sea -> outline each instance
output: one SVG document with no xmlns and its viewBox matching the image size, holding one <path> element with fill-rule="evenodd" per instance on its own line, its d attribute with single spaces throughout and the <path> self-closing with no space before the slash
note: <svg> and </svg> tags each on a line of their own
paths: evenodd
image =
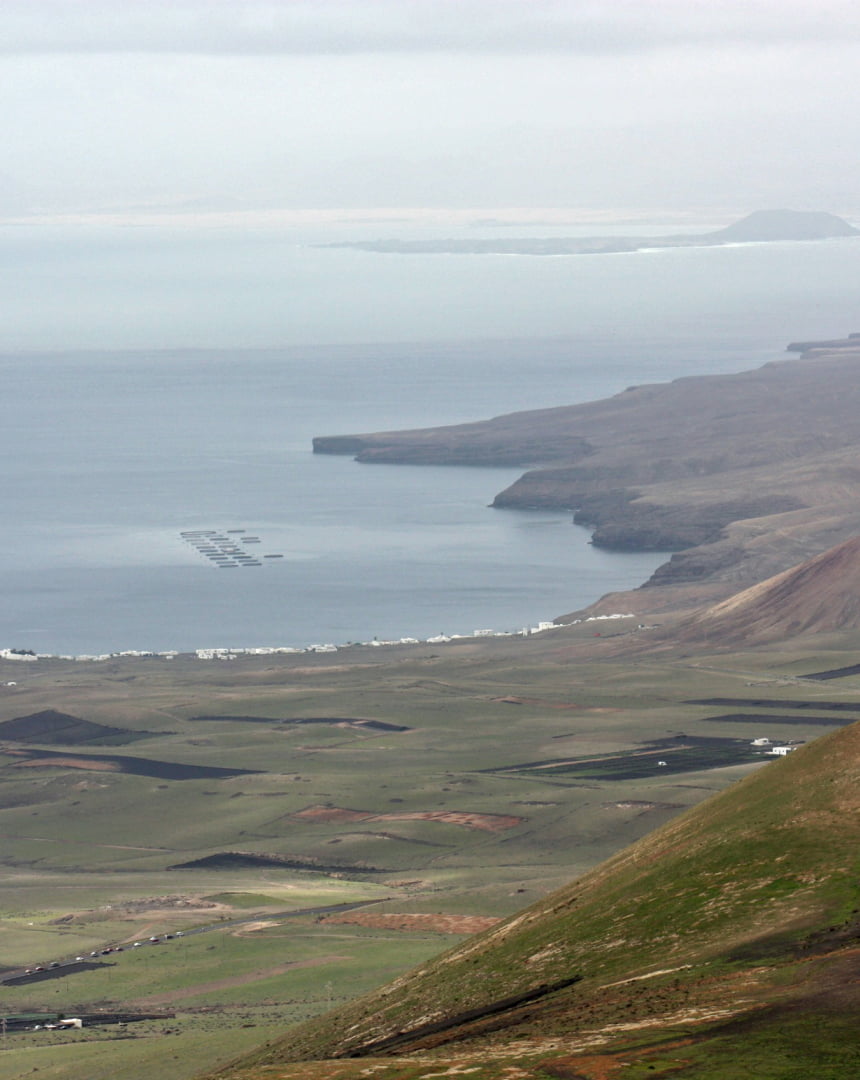
<svg viewBox="0 0 860 1080">
<path fill-rule="evenodd" d="M 314 646 L 523 630 L 645 581 L 668 554 L 605 552 L 566 513 L 491 509 L 492 498 L 520 475 L 512 469 L 375 465 L 311 453 L 312 436 L 436 426 L 605 397 L 633 385 L 789 362 L 788 341 L 840 336 L 860 328 L 860 239 L 676 249 L 593 256 L 398 255 L 316 246 L 333 240 L 427 236 L 413 224 L 348 223 L 309 227 L 248 227 L 19 224 L 0 228 L 0 498 L 0 648 L 74 657 L 119 652 Z M 573 229 L 531 226 L 522 235 L 572 235 Z"/>
</svg>

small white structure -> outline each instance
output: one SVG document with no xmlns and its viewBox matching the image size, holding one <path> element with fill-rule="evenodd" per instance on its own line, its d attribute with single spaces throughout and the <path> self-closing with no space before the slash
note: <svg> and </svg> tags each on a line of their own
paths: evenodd
<svg viewBox="0 0 860 1080">
<path fill-rule="evenodd" d="M 775 756 L 786 756 L 798 748 L 796 745 L 790 745 L 776 746 L 777 745 L 771 747 L 768 753 Z"/>
<path fill-rule="evenodd" d="M 25 652 L 12 648 L 2 648 L 0 651 L 0 659 L 7 660 L 30 662 L 36 661 L 40 658 L 33 652 Z"/>
</svg>

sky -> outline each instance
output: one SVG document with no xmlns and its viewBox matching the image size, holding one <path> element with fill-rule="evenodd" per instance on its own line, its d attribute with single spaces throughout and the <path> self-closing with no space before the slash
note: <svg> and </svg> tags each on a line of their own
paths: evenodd
<svg viewBox="0 0 860 1080">
<path fill-rule="evenodd" d="M 159 215 L 192 220 L 208 215 L 379 215 L 488 212 L 515 217 L 664 214 L 721 220 L 753 209 L 784 206 L 860 216 L 860 6 L 853 0 L 191 0 L 4 0 L 0 6 L 0 94 L 3 135 L 0 159 L 0 221 L 46 220 L 98 215 L 142 220 Z"/>
</svg>

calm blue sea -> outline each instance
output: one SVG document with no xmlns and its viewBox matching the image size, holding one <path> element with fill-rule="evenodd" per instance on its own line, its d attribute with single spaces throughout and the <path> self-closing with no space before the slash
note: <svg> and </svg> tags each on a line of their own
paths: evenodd
<svg viewBox="0 0 860 1080">
<path fill-rule="evenodd" d="M 3 297 L 0 414 L 0 645 L 57 654 L 307 644 L 518 629 L 642 582 L 663 559 L 658 555 L 619 555 L 596 551 L 567 515 L 490 510 L 492 495 L 516 479 L 516 471 L 375 466 L 311 454 L 312 436 L 458 422 L 526 408 L 596 399 L 635 383 L 751 367 L 782 357 L 789 339 L 840 335 L 859 328 L 860 243 L 849 241 L 555 258 L 381 255 L 308 246 L 333 234 L 46 228 L 5 230 L 0 236 L 0 287 Z M 233 549 L 235 566 L 220 566 L 202 546 Z"/>
</svg>

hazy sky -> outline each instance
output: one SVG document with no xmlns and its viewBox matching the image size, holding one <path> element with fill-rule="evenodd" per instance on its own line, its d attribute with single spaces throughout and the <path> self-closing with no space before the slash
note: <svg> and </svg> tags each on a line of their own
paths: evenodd
<svg viewBox="0 0 860 1080">
<path fill-rule="evenodd" d="M 860 215 L 860 6 L 853 0 L 256 0 L 4 0 L 0 6 L 0 88 L 4 129 L 0 162 L 0 217 L 103 212 L 364 208 L 545 208 L 735 212 L 780 205 Z"/>
</svg>

